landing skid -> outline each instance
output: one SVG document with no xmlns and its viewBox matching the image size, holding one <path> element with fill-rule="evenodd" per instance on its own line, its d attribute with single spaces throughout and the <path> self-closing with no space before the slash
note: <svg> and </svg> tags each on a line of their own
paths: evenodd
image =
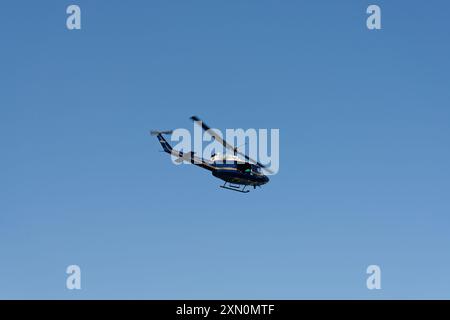
<svg viewBox="0 0 450 320">
<path fill-rule="evenodd" d="M 248 186 L 246 185 L 245 184 L 242 188 L 241 185 L 232 185 L 231 183 L 225 182 L 223 186 L 222 184 L 220 187 L 226 189 L 238 192 L 244 193 L 248 193 L 250 191 L 244 189 Z"/>
</svg>

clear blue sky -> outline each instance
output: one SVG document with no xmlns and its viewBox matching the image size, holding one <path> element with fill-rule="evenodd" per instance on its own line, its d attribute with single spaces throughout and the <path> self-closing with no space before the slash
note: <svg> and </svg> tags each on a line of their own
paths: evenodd
<svg viewBox="0 0 450 320">
<path fill-rule="evenodd" d="M 3 1 L 0 7 L 0 87 L 1 188 L 0 193 L 0 298 L 125 298 L 257 298 L 450 298 L 450 124 L 449 1 L 81 1 Z M 194 166 L 174 166 L 148 130 L 192 127 L 188 117 L 196 113 L 217 128 L 280 128 L 280 171 L 265 188 L 245 195 L 218 189 L 220 181 Z M 373 2 L 382 8 L 382 31 L 366 30 L 366 7 Z M 67 265 L 76 264 L 82 268 L 82 291 L 69 291 L 65 287 Z M 366 287 L 366 267 L 374 263 L 382 268 L 382 291 L 369 291 Z M 82 31 L 66 30 L 66 6 L 75 3 L 82 9 Z"/>
</svg>

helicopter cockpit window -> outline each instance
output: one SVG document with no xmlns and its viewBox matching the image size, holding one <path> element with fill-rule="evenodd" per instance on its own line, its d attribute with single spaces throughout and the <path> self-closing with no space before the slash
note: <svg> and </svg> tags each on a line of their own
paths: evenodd
<svg viewBox="0 0 450 320">
<path fill-rule="evenodd" d="M 260 167 L 256 165 L 253 165 L 252 163 L 251 169 L 252 167 L 252 172 L 255 173 L 261 173 Z"/>
<path fill-rule="evenodd" d="M 237 169 L 242 172 L 249 173 L 251 172 L 251 164 L 247 163 L 238 163 L 237 165 Z"/>
</svg>

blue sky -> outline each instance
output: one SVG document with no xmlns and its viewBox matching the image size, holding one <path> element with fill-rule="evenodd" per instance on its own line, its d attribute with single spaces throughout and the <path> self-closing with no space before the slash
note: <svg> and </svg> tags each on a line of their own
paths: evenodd
<svg viewBox="0 0 450 320">
<path fill-rule="evenodd" d="M 69 1 L 49 1 L 3 1 L 1 7 L 0 137 L 2 144 L 0 196 L 0 298 L 117 299 L 187 299 L 242 298 L 265 299 L 354 298 L 450 298 L 450 198 L 450 126 L 449 2 L 373 1 Z M 193 128 L 188 118 L 195 113 L 217 128 L 280 128 L 280 171 L 265 188 L 245 195 L 218 189 L 220 181 L 195 166 L 174 166 L 155 139 L 148 135 L 148 129 Z M 376 3 L 382 8 L 382 31 L 368 31 L 365 24 L 367 5 Z M 67 5 L 78 4 L 82 11 L 82 31 L 68 31 L 65 26 Z M 82 269 L 82 291 L 67 291 L 65 268 L 74 263 Z M 375 263 L 382 269 L 382 290 L 366 289 L 366 268 Z"/>
</svg>

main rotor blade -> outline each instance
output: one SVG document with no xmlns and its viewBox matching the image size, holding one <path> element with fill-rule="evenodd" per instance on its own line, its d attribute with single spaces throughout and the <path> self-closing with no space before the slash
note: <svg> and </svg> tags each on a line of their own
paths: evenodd
<svg viewBox="0 0 450 320">
<path fill-rule="evenodd" d="M 234 146 L 231 145 L 222 138 L 217 132 L 212 129 L 204 122 L 196 116 L 192 116 L 190 119 L 194 121 L 196 124 L 201 125 L 202 129 L 213 137 L 217 141 L 221 144 L 226 148 L 230 149 L 230 150 L 234 151 Z"/>
<path fill-rule="evenodd" d="M 151 130 L 150 133 L 151 135 L 166 134 L 171 134 L 174 132 L 171 130 L 161 131 L 155 130 Z"/>
</svg>

